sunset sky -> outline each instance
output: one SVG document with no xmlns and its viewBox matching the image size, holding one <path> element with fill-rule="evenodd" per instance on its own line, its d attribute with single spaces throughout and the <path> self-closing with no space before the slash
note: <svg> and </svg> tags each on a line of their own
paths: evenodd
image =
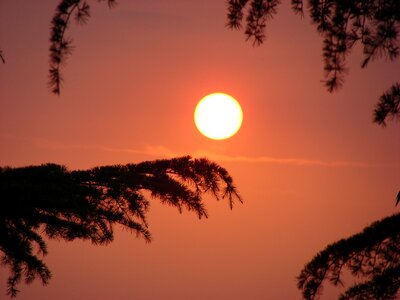
<svg viewBox="0 0 400 300">
<path fill-rule="evenodd" d="M 267 41 L 260 47 L 253 47 L 243 33 L 226 29 L 226 5 L 224 0 L 163 0 L 141 1 L 120 0 L 115 8 L 109 10 L 106 4 L 91 0 L 92 16 L 86 26 L 73 25 L 69 34 L 73 37 L 75 49 L 63 72 L 65 80 L 60 96 L 52 95 L 47 87 L 50 22 L 59 0 L 28 1 L 0 0 L 0 47 L 7 62 L 0 65 L 0 165 L 17 167 L 52 162 L 65 165 L 71 169 L 83 169 L 101 165 L 120 164 L 186 155 L 205 157 L 217 162 L 229 171 L 244 201 L 230 210 L 227 201 L 216 202 L 211 196 L 205 197 L 210 218 L 199 220 L 195 214 L 162 205 L 154 198 L 148 217 L 154 241 L 148 244 L 123 230 L 117 230 L 114 242 L 107 246 L 94 246 L 87 242 L 49 241 L 49 255 L 44 259 L 53 274 L 50 284 L 44 288 L 38 280 L 30 285 L 21 284 L 18 300 L 60 299 L 93 300 L 97 299 L 184 300 L 301 299 L 301 293 L 296 287 L 296 278 L 305 263 L 328 244 L 357 232 L 374 221 L 396 212 L 395 198 L 400 186 L 400 122 L 389 122 L 386 129 L 372 123 L 372 110 L 380 95 L 400 78 L 400 62 L 373 61 L 366 70 L 360 68 L 362 54 L 359 47 L 349 56 L 349 71 L 342 89 L 330 95 L 323 86 L 322 41 L 308 17 L 302 19 L 294 14 L 286 0 L 279 8 L 277 16 L 267 25 Z M 236 135 L 226 140 L 211 140 L 200 134 L 193 121 L 194 110 L 201 97 L 214 92 L 228 93 L 239 101 L 243 110 L 243 126 Z M 5 294 L 8 269 L 0 268 L 0 295 Z M 339 292 L 327 285 L 324 294 L 328 300 Z"/>
</svg>

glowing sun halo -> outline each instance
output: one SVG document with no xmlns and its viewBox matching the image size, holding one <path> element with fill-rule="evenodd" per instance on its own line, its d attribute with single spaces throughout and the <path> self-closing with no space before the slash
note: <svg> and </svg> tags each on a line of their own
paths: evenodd
<svg viewBox="0 0 400 300">
<path fill-rule="evenodd" d="M 237 133 L 241 126 L 243 118 L 242 110 L 240 104 L 232 96 L 222 93 L 213 93 L 202 98 L 196 107 L 194 117 L 196 126 L 201 133 L 208 138 L 218 140 L 227 139 Z"/>
</svg>

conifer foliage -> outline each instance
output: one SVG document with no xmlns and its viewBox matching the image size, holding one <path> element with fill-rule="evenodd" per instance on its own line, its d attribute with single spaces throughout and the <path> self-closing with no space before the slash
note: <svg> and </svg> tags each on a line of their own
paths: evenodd
<svg viewBox="0 0 400 300">
<path fill-rule="evenodd" d="M 400 214 L 376 222 L 359 233 L 347 239 L 341 240 L 329 246 L 318 254 L 304 267 L 298 278 L 298 287 L 302 292 L 304 299 L 316 299 L 321 293 L 323 283 L 328 280 L 335 285 L 342 285 L 343 270 L 347 269 L 361 281 L 348 289 L 341 295 L 339 299 L 395 299 L 400 287 Z M 323 39 L 322 51 L 326 78 L 325 84 L 329 92 L 333 92 L 342 86 L 347 69 L 346 64 L 347 57 L 356 44 L 360 44 L 363 50 L 364 57 L 361 63 L 362 69 L 375 59 L 382 57 L 393 60 L 399 56 L 400 0 L 356 0 L 352 1 L 330 0 L 307 0 L 307 9 L 311 19 Z M 276 13 L 279 0 L 227 0 L 228 10 L 228 28 L 240 30 L 245 23 L 244 32 L 247 40 L 252 40 L 254 45 L 260 45 L 265 39 L 265 30 L 267 23 Z M 375 107 L 373 121 L 385 127 L 387 120 L 400 119 L 400 83 L 395 83 L 379 99 Z M 304 15 L 304 0 L 291 0 L 292 7 L 296 14 Z M 396 206 L 400 201 L 400 191 L 396 198 Z"/>
<path fill-rule="evenodd" d="M 116 224 L 128 229 L 148 242 L 152 240 L 146 217 L 150 204 L 148 197 L 159 199 L 162 203 L 175 207 L 180 211 L 184 209 L 195 212 L 199 218 L 208 217 L 203 198 L 207 192 L 217 199 L 227 198 L 231 209 L 235 201 L 242 201 L 233 183 L 232 179 L 226 170 L 215 163 L 204 158 L 194 159 L 188 156 L 178 158 L 150 161 L 135 164 L 104 166 L 86 170 L 69 171 L 63 166 L 52 164 L 14 168 L 0 168 L 0 191 L 3 200 L 0 212 L 0 252 L 2 252 L 2 264 L 9 268 L 10 274 L 7 284 L 7 294 L 14 297 L 18 294 L 17 285 L 24 279 L 27 284 L 38 278 L 46 285 L 52 274 L 41 257 L 47 254 L 46 239 L 62 239 L 69 241 L 77 239 L 88 240 L 97 245 L 109 244 L 113 239 L 113 231 Z"/>
<path fill-rule="evenodd" d="M 358 279 L 356 283 L 345 291 L 339 298 L 340 300 L 359 299 L 396 299 L 400 285 L 400 214 L 396 214 L 376 222 L 365 228 L 362 232 L 345 239 L 340 240 L 328 246 L 314 257 L 303 269 L 298 277 L 298 288 L 302 290 L 303 298 L 309 300 L 316 299 L 320 294 L 323 282 L 328 281 L 337 286 L 343 286 L 342 276 L 345 268 Z"/>
<path fill-rule="evenodd" d="M 323 53 L 325 76 L 324 82 L 329 92 L 339 89 L 343 84 L 345 75 L 348 70 L 346 66 L 346 59 L 355 45 L 360 44 L 363 50 L 364 56 L 361 66 L 366 67 L 370 61 L 383 57 L 392 60 L 396 59 L 400 53 L 398 40 L 400 27 L 400 2 L 396 0 L 385 1 L 375 0 L 341 1 L 337 0 L 308 0 L 307 7 L 311 20 L 323 38 Z M 49 75 L 49 87 L 53 93 L 60 94 L 62 81 L 62 68 L 65 64 L 72 51 L 72 39 L 66 35 L 73 18 L 78 24 L 86 24 L 90 16 L 90 6 L 87 0 L 61 0 L 51 23 Z M 228 27 L 240 30 L 245 22 L 244 32 L 247 40 L 252 40 L 253 45 L 259 45 L 263 43 L 266 37 L 265 33 L 267 22 L 271 20 L 276 13 L 281 0 L 227 0 L 227 7 Z M 374 111 L 374 121 L 384 126 L 388 119 L 400 118 L 398 97 L 399 83 L 395 83 L 388 91 L 381 96 Z M 292 0 L 292 7 L 295 13 L 304 16 L 304 0 Z M 99 0 L 99 2 L 107 1 L 109 8 L 116 5 L 116 0 Z"/>
<path fill-rule="evenodd" d="M 324 82 L 329 92 L 336 90 L 343 85 L 345 75 L 347 71 L 346 62 L 347 57 L 356 44 L 360 44 L 363 50 L 364 57 L 361 63 L 362 68 L 366 67 L 370 61 L 382 57 L 392 60 L 396 59 L 399 55 L 400 7 L 400 1 L 396 0 L 359 0 L 351 1 L 329 0 L 307 0 L 307 7 L 311 20 L 323 38 L 323 44 L 322 51 L 324 62 L 325 78 Z M 246 23 L 244 31 L 247 40 L 253 40 L 253 45 L 260 45 L 265 39 L 265 30 L 267 23 L 277 12 L 277 7 L 280 2 L 279 0 L 228 0 L 227 27 L 234 29 L 242 29 L 242 23 Z M 392 86 L 379 100 L 374 113 L 374 121 L 384 126 L 386 118 L 399 117 L 399 83 Z M 292 0 L 292 8 L 298 15 L 304 15 L 304 5 L 303 0 Z"/>
<path fill-rule="evenodd" d="M 55 14 L 51 22 L 50 48 L 49 75 L 49 86 L 52 92 L 59 95 L 61 90 L 62 77 L 61 68 L 65 65 L 67 58 L 71 55 L 72 49 L 72 39 L 66 35 L 68 29 L 73 18 L 77 24 L 86 24 L 90 16 L 90 6 L 87 0 L 62 0 L 57 7 Z M 116 0 L 98 0 L 98 2 L 103 2 L 107 1 L 108 5 L 110 8 L 116 5 Z"/>
<path fill-rule="evenodd" d="M 375 122 L 381 125 L 386 126 L 386 120 L 395 119 L 400 119 L 400 83 L 395 84 L 386 92 L 380 97 L 378 102 L 375 107 L 374 114 L 374 122 Z"/>
</svg>

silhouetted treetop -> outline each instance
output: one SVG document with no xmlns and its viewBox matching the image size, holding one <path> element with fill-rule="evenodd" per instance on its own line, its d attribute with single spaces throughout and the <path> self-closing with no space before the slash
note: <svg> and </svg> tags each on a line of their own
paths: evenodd
<svg viewBox="0 0 400 300">
<path fill-rule="evenodd" d="M 400 1 L 396 0 L 359 0 L 351 1 L 329 0 L 307 0 L 307 7 L 311 20 L 323 38 L 323 46 L 322 51 L 324 60 L 325 82 L 328 91 L 332 92 L 342 86 L 347 69 L 346 60 L 353 47 L 358 43 L 362 46 L 364 56 L 361 66 L 366 67 L 370 61 L 382 57 L 393 60 L 399 56 Z M 253 40 L 253 45 L 260 45 L 265 39 L 265 30 L 268 20 L 272 18 L 277 11 L 277 5 L 281 2 L 278 0 L 228 0 L 227 27 L 234 29 L 240 29 L 245 21 L 245 28 L 244 32 L 247 40 Z M 398 105 L 398 84 L 394 84 L 389 91 L 382 96 L 374 113 L 374 122 L 384 125 L 386 117 L 395 115 L 399 116 Z M 302 0 L 292 0 L 292 7 L 296 14 L 304 15 L 304 4 Z M 398 109 L 393 113 L 392 107 Z"/>
<path fill-rule="evenodd" d="M 354 235 L 349 238 L 341 240 L 330 245 L 324 250 L 317 254 L 303 269 L 298 277 L 298 288 L 302 290 L 303 298 L 309 300 L 316 299 L 320 292 L 324 281 L 330 281 L 334 286 L 343 285 L 342 278 L 343 269 L 349 270 L 358 280 L 362 279 L 365 281 L 357 282 L 338 298 L 342 300 L 353 299 L 395 299 L 398 293 L 400 286 L 400 214 L 396 214 L 375 222 L 366 228 L 360 233 Z"/>
<path fill-rule="evenodd" d="M 177 207 L 180 212 L 185 208 L 196 213 L 199 218 L 208 217 L 202 197 L 205 193 L 210 193 L 217 199 L 227 198 L 231 209 L 235 200 L 242 202 L 230 176 L 224 168 L 206 159 L 196 159 L 186 156 L 178 158 L 143 162 L 136 164 L 105 166 L 87 170 L 69 171 L 63 166 L 51 164 L 18 168 L 0 168 L 0 193 L 3 199 L 0 211 L 0 250 L 3 254 L 2 263 L 10 268 L 10 276 L 7 283 L 7 294 L 14 297 L 18 291 L 16 286 L 24 278 L 27 284 L 38 278 L 46 285 L 51 277 L 50 271 L 39 256 L 47 254 L 47 247 L 44 238 L 56 238 L 71 241 L 75 239 L 89 240 L 94 244 L 107 244 L 113 240 L 113 227 L 118 224 L 130 230 L 147 241 L 152 241 L 146 218 L 150 203 L 146 196 L 150 192 L 151 197 L 159 199 L 162 203 Z"/>
</svg>

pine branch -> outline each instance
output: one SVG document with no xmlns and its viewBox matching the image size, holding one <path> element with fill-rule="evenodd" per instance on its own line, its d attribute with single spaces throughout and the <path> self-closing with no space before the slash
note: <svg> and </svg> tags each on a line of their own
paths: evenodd
<svg viewBox="0 0 400 300">
<path fill-rule="evenodd" d="M 394 118 L 400 119 L 400 83 L 396 83 L 385 93 L 380 97 L 378 102 L 375 107 L 374 112 L 374 122 L 380 124 L 378 125 L 386 126 L 386 121 L 389 119 L 396 119 Z"/>
<path fill-rule="evenodd" d="M 90 7 L 86 0 L 62 0 L 57 7 L 55 14 L 51 22 L 50 44 L 49 77 L 48 85 L 53 93 L 59 95 L 61 91 L 61 87 L 63 79 L 61 70 L 65 65 L 68 58 L 72 53 L 73 48 L 72 43 L 72 39 L 65 36 L 70 26 L 71 19 L 74 15 L 75 22 L 82 25 L 87 23 L 90 17 Z M 116 5 L 116 0 L 107 0 L 107 3 L 110 9 Z M 106 0 L 99 0 L 99 2 L 103 2 Z"/>
<path fill-rule="evenodd" d="M 363 49 L 364 57 L 361 67 L 366 67 L 372 60 L 382 57 L 392 60 L 396 59 L 400 53 L 399 42 L 400 20 L 400 1 L 396 0 L 381 1 L 376 0 L 343 1 L 307 0 L 309 14 L 313 23 L 323 38 L 323 46 L 322 51 L 324 63 L 325 78 L 324 83 L 328 91 L 332 92 L 341 88 L 344 83 L 345 76 L 348 70 L 346 66 L 347 57 L 358 42 Z M 244 32 L 247 40 L 252 40 L 253 45 L 260 45 L 265 39 L 265 30 L 268 20 L 274 16 L 279 1 L 265 0 L 236 1 L 230 0 L 228 4 L 228 28 L 241 30 L 246 8 L 247 10 L 246 24 Z M 385 126 L 385 116 L 395 116 L 400 117 L 400 113 L 398 109 L 398 102 L 393 100 L 389 102 L 381 98 L 375 111 L 375 122 Z M 303 0 L 291 0 L 292 8 L 297 15 L 304 16 Z M 386 113 L 385 109 L 389 106 L 393 109 L 391 113 Z"/>
<path fill-rule="evenodd" d="M 390 267 L 386 269 L 380 274 L 373 275 L 370 281 L 359 283 L 356 284 L 340 295 L 339 300 L 346 300 L 357 299 L 361 300 L 366 299 L 374 299 L 391 300 L 398 299 L 398 291 L 400 288 L 400 267 L 399 266 L 395 267 Z"/>
<path fill-rule="evenodd" d="M 227 2 L 228 4 L 228 12 L 227 16 L 228 20 L 227 26 L 231 29 L 241 29 L 244 14 L 243 11 L 247 5 L 249 6 L 246 21 L 245 31 L 246 40 L 252 40 L 253 46 L 257 46 L 263 43 L 266 37 L 265 34 L 265 29 L 267 21 L 273 18 L 277 11 L 276 9 L 281 0 L 253 0 L 249 1 L 241 0 L 232 0 Z"/>
<path fill-rule="evenodd" d="M 67 57 L 71 55 L 72 52 L 71 39 L 65 37 L 65 34 L 68 28 L 72 13 L 77 9 L 81 1 L 82 0 L 64 0 L 58 5 L 56 13 L 53 18 L 51 24 L 50 51 L 50 59 L 49 80 L 48 84 L 54 94 L 60 95 L 62 78 L 61 73 L 61 67 L 65 64 Z"/>
<path fill-rule="evenodd" d="M 324 282 L 328 280 L 335 285 L 341 284 L 342 268 L 348 269 L 352 275 L 365 279 L 364 283 L 355 286 L 349 289 L 342 295 L 342 299 L 390 299 L 390 297 L 395 296 L 400 287 L 400 213 L 373 223 L 361 232 L 349 238 L 341 240 L 335 243 L 330 245 L 324 250 L 317 254 L 303 269 L 297 278 L 298 282 L 298 287 L 302 292 L 304 299 L 315 299 L 322 287 Z"/>
<path fill-rule="evenodd" d="M 242 27 L 243 15 L 244 17 L 243 9 L 246 5 L 248 1 L 249 0 L 228 0 L 228 12 L 227 14 L 228 22 L 226 26 L 231 29 L 241 29 Z"/>
<path fill-rule="evenodd" d="M 206 159 L 194 159 L 189 156 L 177 158 L 144 162 L 137 164 L 118 165 L 98 167 L 87 170 L 68 171 L 65 167 L 53 164 L 20 168 L 0 168 L 0 193 L 4 200 L 0 212 L 0 250 L 3 254 L 2 263 L 10 268 L 10 275 L 7 284 L 7 294 L 14 298 L 18 294 L 17 286 L 23 278 L 27 284 L 38 278 L 44 285 L 48 283 L 51 277 L 50 271 L 38 255 L 45 256 L 47 252 L 47 246 L 43 238 L 71 240 L 77 239 L 88 240 L 97 245 L 105 245 L 113 241 L 113 228 L 118 224 L 150 243 L 151 237 L 146 216 L 151 202 L 144 197 L 150 192 L 152 197 L 181 211 L 185 208 L 196 213 L 199 218 L 207 217 L 203 196 L 208 193 L 218 199 L 227 198 L 231 209 L 234 201 L 242 202 L 230 176 L 225 169 Z"/>
</svg>

